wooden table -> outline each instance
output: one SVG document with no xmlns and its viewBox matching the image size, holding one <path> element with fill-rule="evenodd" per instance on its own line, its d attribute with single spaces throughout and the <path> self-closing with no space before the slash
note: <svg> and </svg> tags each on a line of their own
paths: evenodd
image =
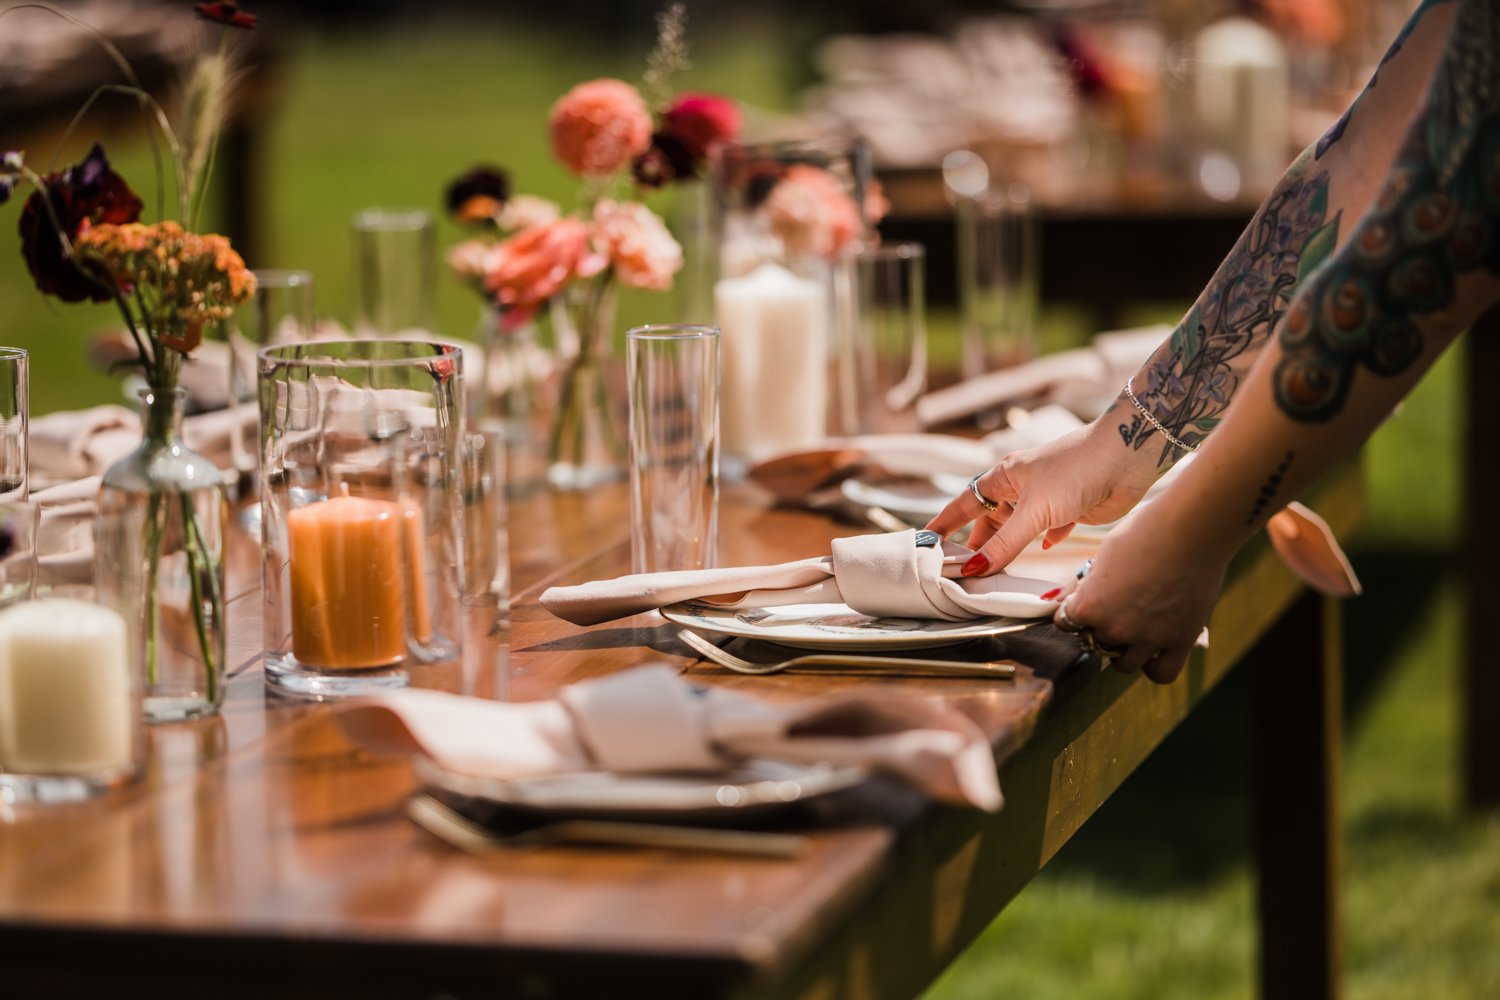
<svg viewBox="0 0 1500 1000">
<path fill-rule="evenodd" d="M 1263 987 L 1271 997 L 1335 993 L 1333 784 L 1338 742 L 1337 606 L 1307 595 L 1261 541 L 1241 554 L 1211 623 L 1213 645 L 1167 688 L 1111 672 L 1033 664 L 1008 681 L 888 679 L 916 693 L 942 692 L 996 739 L 1007 803 L 997 816 L 934 806 L 892 783 L 875 782 L 806 817 L 813 849 L 799 860 L 761 860 L 623 849 L 540 848 L 485 859 L 463 855 L 431 839 L 402 815 L 414 779 L 405 761 L 368 757 L 342 741 L 323 706 L 282 702 L 266 694 L 260 669 L 255 547 L 242 537 L 233 552 L 232 679 L 220 718 L 152 728 L 146 780 L 89 804 L 0 813 L 0 978 L 5 996 L 392 997 L 572 996 L 861 998 L 914 996 L 955 957 L 1214 685 L 1257 645 L 1278 658 L 1259 699 L 1262 879 Z M 546 584 L 617 574 L 628 566 L 622 489 L 526 501 L 512 509 L 515 607 L 509 661 L 511 692 L 522 700 L 647 660 L 669 661 L 700 680 L 775 697 L 811 694 L 849 681 L 808 675 L 746 678 L 706 667 L 675 641 L 673 630 L 648 617 L 583 630 L 550 618 L 535 601 Z M 724 562 L 779 560 L 819 551 L 841 529 L 815 514 L 767 509 L 732 491 L 722 507 Z M 1308 498 L 1344 537 L 1360 519 L 1363 492 L 1357 466 L 1344 467 Z M 432 671 L 434 685 L 489 694 L 502 682 L 496 647 L 473 640 L 465 664 Z"/>
</svg>

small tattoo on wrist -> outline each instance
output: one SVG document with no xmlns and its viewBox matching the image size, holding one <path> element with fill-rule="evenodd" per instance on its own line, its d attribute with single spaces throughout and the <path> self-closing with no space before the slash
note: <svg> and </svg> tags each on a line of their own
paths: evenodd
<svg viewBox="0 0 1500 1000">
<path fill-rule="evenodd" d="M 1294 452 L 1288 451 L 1280 465 L 1271 473 L 1261 487 L 1252 509 L 1245 522 L 1247 526 L 1255 524 L 1265 509 L 1275 497 L 1294 457 Z"/>
</svg>

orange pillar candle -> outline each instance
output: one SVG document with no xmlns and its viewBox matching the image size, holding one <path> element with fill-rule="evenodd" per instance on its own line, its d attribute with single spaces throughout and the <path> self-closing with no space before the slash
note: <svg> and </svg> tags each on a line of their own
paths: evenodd
<svg viewBox="0 0 1500 1000">
<path fill-rule="evenodd" d="M 394 665 L 407 655 L 406 580 L 404 550 L 406 543 L 405 519 L 399 506 L 388 502 L 348 496 L 346 485 L 342 495 L 291 510 L 287 515 L 292 607 L 292 652 L 299 661 L 315 667 L 355 669 Z"/>
<path fill-rule="evenodd" d="M 419 505 L 409 501 L 401 501 L 400 508 L 404 524 L 404 538 L 406 545 L 406 581 L 408 589 L 408 610 L 412 618 L 412 636 L 418 643 L 428 644 L 432 637 L 431 618 L 427 601 L 424 549 L 426 543 L 423 510 Z"/>
</svg>

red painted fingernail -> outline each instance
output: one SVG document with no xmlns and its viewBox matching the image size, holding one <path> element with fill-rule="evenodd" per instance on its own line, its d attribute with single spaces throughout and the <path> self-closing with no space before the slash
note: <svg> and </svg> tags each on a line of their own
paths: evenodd
<svg viewBox="0 0 1500 1000">
<path fill-rule="evenodd" d="M 1044 551 L 1051 548 L 1053 544 L 1050 540 L 1044 539 L 1041 546 Z"/>
<path fill-rule="evenodd" d="M 966 576 L 973 576 L 982 574 L 989 569 L 990 563 L 987 557 L 982 553 L 975 553 L 961 568 L 961 575 Z"/>
<path fill-rule="evenodd" d="M 1062 587 L 1058 587 L 1040 595 L 1040 599 L 1045 600 L 1051 600 L 1057 597 L 1061 592 Z"/>
</svg>

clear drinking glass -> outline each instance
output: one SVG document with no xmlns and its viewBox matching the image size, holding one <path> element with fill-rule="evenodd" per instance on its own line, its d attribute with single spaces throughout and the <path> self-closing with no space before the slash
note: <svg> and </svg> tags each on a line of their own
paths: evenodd
<svg viewBox="0 0 1500 1000">
<path fill-rule="evenodd" d="M 0 346 L 0 502 L 24 500 L 28 497 L 29 356 L 27 350 Z"/>
<path fill-rule="evenodd" d="M 35 596 L 38 568 L 38 555 L 39 509 L 36 504 L 26 501 L 0 502 L 0 608 L 31 599 Z"/>
<path fill-rule="evenodd" d="M 464 594 L 462 353 L 452 346 L 427 342 L 368 340 L 315 342 L 267 347 L 258 354 L 263 475 L 261 498 L 266 676 L 273 688 L 319 698 L 364 694 L 413 682 L 418 665 L 459 662 Z"/>
<path fill-rule="evenodd" d="M 632 563 L 635 573 L 708 568 L 716 563 L 719 451 L 720 330 L 709 326 L 644 326 L 627 331 L 632 542 Z"/>
<path fill-rule="evenodd" d="M 355 262 L 356 306 L 353 331 L 360 337 L 395 337 L 429 340 L 433 329 L 437 257 L 436 250 L 436 225 L 432 214 L 420 209 L 370 208 L 355 214 L 351 226 Z"/>
<path fill-rule="evenodd" d="M 256 353 L 260 348 L 274 344 L 310 340 L 315 328 L 314 283 L 310 272 L 303 270 L 256 269 L 254 273 L 257 285 L 252 299 L 238 310 L 226 326 L 230 355 L 230 399 L 233 404 L 254 404 L 257 399 Z M 258 422 L 247 419 L 231 437 L 231 454 L 234 466 L 239 475 L 239 494 L 242 498 L 251 495 L 250 487 L 258 466 Z"/>
<path fill-rule="evenodd" d="M 966 378 L 1023 363 L 1036 354 L 1036 322 L 1039 292 L 1039 242 L 1038 223 L 1030 191 L 1022 185 L 1017 184 L 956 201 L 957 256 L 963 354 L 961 367 Z"/>
<path fill-rule="evenodd" d="M 885 433 L 916 430 L 915 402 L 926 389 L 928 363 L 925 318 L 925 248 L 919 243 L 905 242 L 863 248 L 851 255 L 855 264 L 858 301 L 855 350 L 859 361 L 860 432 Z"/>
<path fill-rule="evenodd" d="M 465 600 L 466 631 L 463 647 L 465 663 L 463 693 L 504 699 L 508 689 L 509 577 L 510 573 L 507 522 L 507 480 L 508 436 L 502 423 L 485 421 L 467 436 L 464 449 L 464 534 L 466 595 Z"/>
</svg>

